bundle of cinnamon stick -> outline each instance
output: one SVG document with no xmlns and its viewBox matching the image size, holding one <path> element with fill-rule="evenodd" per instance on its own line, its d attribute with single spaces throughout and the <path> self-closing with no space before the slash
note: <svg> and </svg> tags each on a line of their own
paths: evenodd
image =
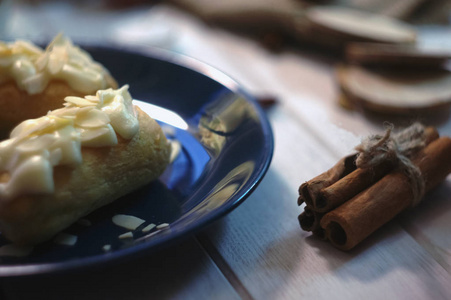
<svg viewBox="0 0 451 300">
<path fill-rule="evenodd" d="M 393 127 L 388 128 L 384 136 L 375 135 L 370 137 L 360 145 L 356 147 L 357 153 L 344 157 L 329 170 L 302 184 L 299 189 L 298 206 L 305 202 L 304 211 L 298 217 L 301 228 L 306 231 L 310 231 L 315 235 L 330 241 L 333 246 L 343 250 L 348 250 L 354 247 L 379 228 L 401 212 L 418 204 L 426 192 L 441 183 L 451 171 L 451 137 L 440 137 L 436 129 L 432 127 L 425 127 L 420 124 L 414 124 L 408 128 L 396 134 L 392 133 Z"/>
</svg>

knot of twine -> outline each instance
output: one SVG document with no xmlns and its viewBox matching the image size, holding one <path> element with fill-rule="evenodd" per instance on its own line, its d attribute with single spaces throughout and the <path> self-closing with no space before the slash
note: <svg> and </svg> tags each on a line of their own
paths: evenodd
<svg viewBox="0 0 451 300">
<path fill-rule="evenodd" d="M 425 147 L 426 142 L 425 127 L 419 123 L 415 123 L 409 127 L 397 133 L 392 133 L 394 126 L 391 124 L 385 123 L 386 131 L 384 135 L 373 135 L 368 137 L 359 145 L 354 148 L 359 152 L 356 162 L 357 168 L 372 168 L 384 162 L 391 162 L 397 165 L 400 170 L 405 173 L 409 179 L 413 194 L 413 199 L 412 206 L 416 205 L 420 202 L 425 191 L 425 183 L 420 170 L 412 162 L 408 157 L 415 152 Z"/>
</svg>

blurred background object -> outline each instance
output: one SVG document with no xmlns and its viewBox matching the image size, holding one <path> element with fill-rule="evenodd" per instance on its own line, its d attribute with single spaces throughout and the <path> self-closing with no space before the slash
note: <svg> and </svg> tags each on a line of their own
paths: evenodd
<svg viewBox="0 0 451 300">
<path fill-rule="evenodd" d="M 53 36 L 56 25 L 69 36 L 74 37 L 95 38 L 95 33 L 100 31 L 110 39 L 133 39 L 145 41 L 151 40 L 148 35 L 158 33 L 162 39 L 168 32 L 162 28 L 158 28 L 159 20 L 154 19 L 161 6 L 172 5 L 187 11 L 207 24 L 232 30 L 238 33 L 259 39 L 267 47 L 277 49 L 287 44 L 303 47 L 322 46 L 329 52 L 336 50 L 342 51 L 349 42 L 364 41 L 397 44 L 415 43 L 421 44 L 425 41 L 424 35 L 431 36 L 431 31 L 436 32 L 440 29 L 448 28 L 451 16 L 451 0 L 399 0 L 395 1 L 381 0 L 259 0 L 242 1 L 172 0 L 165 1 L 151 0 L 147 1 L 139 0 L 125 1 L 121 0 L 67 1 L 43 0 L 2 0 L 0 4 L 0 14 L 2 25 L 0 33 L 2 38 L 16 38 L 18 34 L 24 37 Z M 42 23 L 42 13 L 46 15 L 47 23 Z M 93 28 L 103 26 L 103 30 L 93 30 Z M 447 46 L 451 48 L 451 40 Z"/>
<path fill-rule="evenodd" d="M 337 100 L 348 109 L 352 107 L 392 115 L 409 115 L 428 113 L 449 108 L 451 96 L 446 85 L 450 76 L 447 63 L 451 56 L 451 30 L 449 26 L 451 6 L 451 1 L 401 0 L 397 1 L 375 0 L 300 1 L 298 0 L 226 1 L 219 3 L 203 0 L 171 0 L 171 2 L 189 11 L 209 24 L 226 28 L 254 37 L 269 49 L 280 51 L 286 45 L 315 50 L 334 57 L 341 63 L 336 73 L 336 81 L 343 93 Z"/>
<path fill-rule="evenodd" d="M 451 95 L 444 91 L 443 78 L 448 60 L 451 56 L 451 31 L 449 25 L 451 6 L 451 1 L 402 0 L 398 1 L 360 0 L 312 1 L 287 0 L 279 1 L 268 0 L 256 1 L 225 1 L 220 3 L 203 0 L 171 0 L 171 2 L 189 11 L 210 25 L 223 27 L 258 38 L 263 45 L 272 50 L 280 50 L 287 45 L 322 51 L 328 55 L 332 55 L 346 64 L 359 65 L 362 72 L 356 77 L 354 72 L 345 72 L 346 67 L 342 65 L 336 82 L 345 93 L 340 98 L 340 104 L 347 102 L 346 107 L 359 107 L 363 109 L 399 115 L 409 115 L 433 111 L 433 108 L 447 108 L 451 100 Z M 416 104 L 414 95 L 418 89 L 414 86 L 427 90 L 420 104 Z M 360 93 L 357 98 L 355 90 L 371 90 L 371 93 Z M 373 67 L 384 68 L 383 72 L 374 73 Z M 399 72 L 401 67 L 408 67 L 409 71 Z M 424 68 L 429 68 L 428 73 L 423 77 Z M 361 85 L 370 83 L 368 78 L 372 78 L 370 87 Z M 378 88 L 383 88 L 384 92 L 379 92 Z"/>
<path fill-rule="evenodd" d="M 412 31 L 409 27 L 413 25 L 427 24 L 444 25 L 449 23 L 451 4 L 450 0 L 405 0 L 393 1 L 361 0 L 311 1 L 289 0 L 276 1 L 270 0 L 234 1 L 224 1 L 220 3 L 203 0 L 169 0 L 173 3 L 189 11 L 209 24 L 230 28 L 240 32 L 252 34 L 267 42 L 267 36 L 278 35 L 277 43 L 283 40 L 304 44 L 322 44 L 328 46 L 334 46 L 350 40 L 375 40 L 398 43 L 412 41 Z M 382 31 L 385 36 L 374 37 Z M 392 35 L 391 40 L 386 40 L 386 35 Z"/>
</svg>

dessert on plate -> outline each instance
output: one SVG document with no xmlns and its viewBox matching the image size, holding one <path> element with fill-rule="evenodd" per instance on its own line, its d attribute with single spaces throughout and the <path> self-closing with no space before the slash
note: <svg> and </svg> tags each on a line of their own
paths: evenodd
<svg viewBox="0 0 451 300">
<path fill-rule="evenodd" d="M 50 111 L 42 117 L 23 121 L 12 130 L 10 138 L 0 143 L 0 231 L 7 239 L 16 244 L 32 245 L 45 241 L 92 211 L 111 202 L 159 177 L 169 162 L 170 145 L 157 122 L 131 103 L 132 98 L 126 85 L 118 89 L 108 89 L 100 90 L 94 95 L 81 97 L 75 96 L 64 97 L 64 107 Z"/>
</svg>

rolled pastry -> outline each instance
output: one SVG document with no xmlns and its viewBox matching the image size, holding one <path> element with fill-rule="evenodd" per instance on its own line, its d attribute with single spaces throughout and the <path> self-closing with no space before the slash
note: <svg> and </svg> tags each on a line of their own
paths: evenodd
<svg viewBox="0 0 451 300">
<path fill-rule="evenodd" d="M 65 97 L 65 107 L 51 112 L 41 118 L 24 121 L 12 130 L 11 138 L 0 143 L 0 233 L 15 244 L 32 245 L 49 239 L 85 215 L 158 178 L 165 168 L 169 160 L 170 146 L 157 122 L 132 104 L 132 99 L 128 91 L 128 85 L 116 90 L 110 89 L 97 91 L 96 96 L 74 97 Z"/>
<path fill-rule="evenodd" d="M 36 118 L 45 115 L 48 111 L 61 107 L 65 96 L 81 96 L 93 94 L 98 90 L 109 88 L 117 88 L 117 83 L 105 68 L 93 60 L 89 54 L 72 43 L 70 39 L 60 34 L 49 44 L 45 50 L 27 41 L 20 40 L 10 43 L 0 42 L 0 138 L 5 138 L 14 127 L 22 121 L 32 118 Z"/>
</svg>

